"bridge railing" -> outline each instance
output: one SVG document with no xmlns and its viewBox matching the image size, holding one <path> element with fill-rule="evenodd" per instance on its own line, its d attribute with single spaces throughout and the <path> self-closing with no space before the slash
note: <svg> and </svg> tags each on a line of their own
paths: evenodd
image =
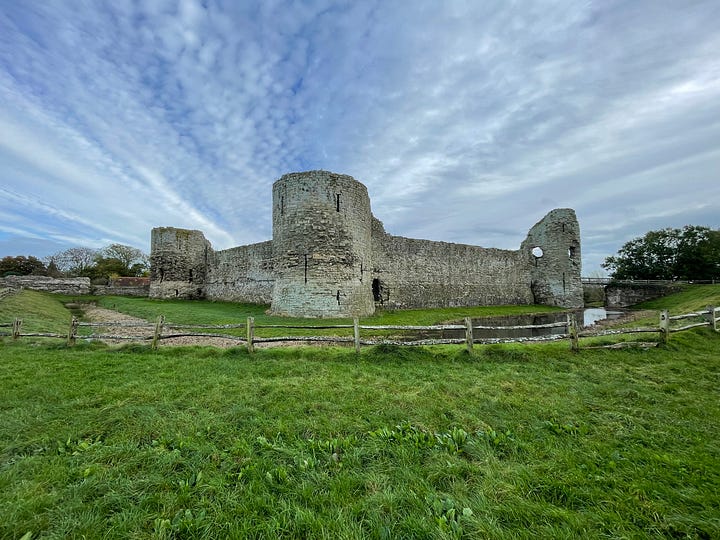
<svg viewBox="0 0 720 540">
<path fill-rule="evenodd" d="M 581 277 L 581 283 L 590 285 L 594 284 L 601 285 L 605 285 L 617 283 L 620 284 L 656 284 L 660 285 L 671 284 L 711 284 L 720 283 L 718 280 L 661 280 L 639 279 L 620 280 L 607 277 L 596 278 L 594 277 Z"/>
</svg>

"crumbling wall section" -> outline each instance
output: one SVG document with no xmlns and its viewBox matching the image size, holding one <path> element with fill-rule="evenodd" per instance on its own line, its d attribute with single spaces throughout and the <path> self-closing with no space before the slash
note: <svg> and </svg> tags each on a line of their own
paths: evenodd
<svg viewBox="0 0 720 540">
<path fill-rule="evenodd" d="M 90 294 L 91 290 L 90 278 L 86 277 L 68 278 L 57 278 L 42 276 L 26 275 L 28 276 L 8 276 L 4 278 L 0 278 L 0 288 L 6 287 L 12 289 L 27 289 L 67 295 L 83 295 Z"/>
<path fill-rule="evenodd" d="M 535 303 L 570 308 L 580 308 L 584 305 L 581 275 L 581 249 L 579 224 L 573 209 L 554 209 L 530 229 L 526 239 L 520 247 L 525 259 L 525 265 L 531 268 L 532 281 L 531 285 Z"/>
<path fill-rule="evenodd" d="M 264 304 L 270 304 L 272 297 L 272 289 L 275 281 L 273 271 L 272 248 L 272 240 L 260 243 L 237 247 L 226 250 L 214 252 L 209 259 L 209 266 L 205 284 L 206 298 L 213 300 L 220 300 Z"/>
<path fill-rule="evenodd" d="M 196 299 L 205 297 L 205 284 L 208 267 L 208 261 L 212 253 L 211 245 L 205 238 L 201 231 L 176 228 L 172 227 L 153 228 L 151 235 L 151 249 L 150 264 L 151 282 L 149 296 L 155 298 L 175 298 Z"/>
</svg>

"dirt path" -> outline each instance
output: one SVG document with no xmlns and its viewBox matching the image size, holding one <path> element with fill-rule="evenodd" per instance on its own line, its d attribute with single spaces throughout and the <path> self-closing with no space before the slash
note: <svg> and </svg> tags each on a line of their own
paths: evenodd
<svg viewBox="0 0 720 540">
<path fill-rule="evenodd" d="M 81 307 L 87 321 L 98 323 L 139 323 L 152 324 L 145 320 L 115 311 L 88 304 Z M 243 346 L 243 343 L 230 339 L 214 337 L 190 336 L 184 336 L 175 338 L 163 339 L 159 341 L 159 346 L 210 346 L 222 348 L 228 348 L 238 346 Z M 152 336 L 153 332 L 153 327 L 120 327 L 108 326 L 95 328 L 94 333 L 101 334 L 131 336 L 143 337 Z M 129 340 L 106 339 L 105 342 L 113 344 L 127 343 Z"/>
</svg>

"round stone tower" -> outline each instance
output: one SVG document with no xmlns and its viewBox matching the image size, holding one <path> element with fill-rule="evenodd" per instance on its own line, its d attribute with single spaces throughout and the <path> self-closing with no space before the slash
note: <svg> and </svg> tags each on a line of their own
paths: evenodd
<svg viewBox="0 0 720 540">
<path fill-rule="evenodd" d="M 371 271 L 371 226 L 372 218 L 367 188 L 350 176 L 323 171 L 285 174 L 273 184 L 273 255 L 276 278 L 272 296 L 272 313 L 302 317 L 340 317 L 367 316 L 374 312 Z"/>
</svg>

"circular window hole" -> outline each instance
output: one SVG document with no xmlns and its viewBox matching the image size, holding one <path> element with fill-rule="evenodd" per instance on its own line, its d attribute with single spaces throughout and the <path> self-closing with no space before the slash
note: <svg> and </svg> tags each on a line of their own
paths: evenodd
<svg viewBox="0 0 720 540">
<path fill-rule="evenodd" d="M 531 253 L 537 258 L 541 258 L 543 255 L 544 254 L 542 248 L 535 246 L 537 247 L 532 248 Z"/>
</svg>

